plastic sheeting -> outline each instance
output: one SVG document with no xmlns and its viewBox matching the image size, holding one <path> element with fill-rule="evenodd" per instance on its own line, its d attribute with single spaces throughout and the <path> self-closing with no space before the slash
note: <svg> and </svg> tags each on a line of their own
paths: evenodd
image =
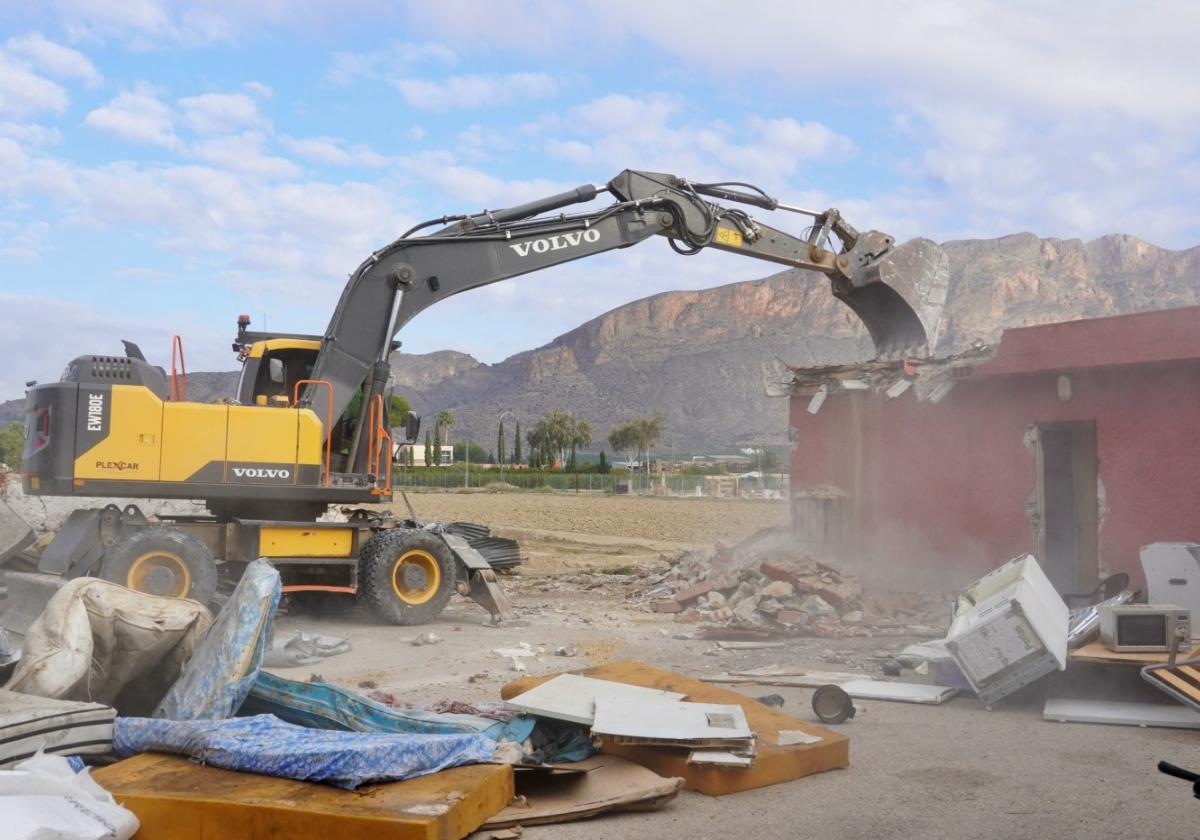
<svg viewBox="0 0 1200 840">
<path fill-rule="evenodd" d="M 324 782 L 351 789 L 368 782 L 402 780 L 465 764 L 490 762 L 497 745 L 493 740 L 476 733 L 425 735 L 348 732 L 308 728 L 287 723 L 270 714 L 216 721 L 176 721 L 140 718 L 118 718 L 114 727 L 114 749 L 121 757 L 151 751 L 181 754 L 220 768 L 315 782 Z"/>
<path fill-rule="evenodd" d="M 14 770 L 0 771 L 0 812 L 3 816 L 3 837 L 13 840 L 129 840 L 140 827 L 134 814 L 117 804 L 111 795 L 92 779 L 86 770 L 78 771 L 65 757 L 40 754 L 18 764 Z"/>
<path fill-rule="evenodd" d="M 281 586 L 278 572 L 266 560 L 260 559 L 249 564 L 233 593 L 180 675 L 154 711 L 153 716 L 173 720 L 216 720 L 231 717 L 238 709 L 253 685 L 266 647 L 270 624 L 280 598 Z"/>
<path fill-rule="evenodd" d="M 122 713 L 147 714 L 175 680 L 213 621 L 208 609 L 195 601 L 147 595 L 98 578 L 80 578 L 68 582 L 49 600 L 44 611 L 27 630 L 21 659 L 6 689 L 47 698 L 98 702 L 116 707 Z"/>
</svg>

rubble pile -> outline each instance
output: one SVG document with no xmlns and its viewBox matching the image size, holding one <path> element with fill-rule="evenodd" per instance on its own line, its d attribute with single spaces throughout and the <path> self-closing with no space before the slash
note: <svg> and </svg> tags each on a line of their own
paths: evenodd
<svg viewBox="0 0 1200 840">
<path fill-rule="evenodd" d="M 775 634 L 831 638 L 885 635 L 941 636 L 945 598 L 917 593 L 866 594 L 856 578 L 798 549 L 787 531 L 766 528 L 737 544 L 690 552 L 682 556 L 667 573 L 653 578 L 651 588 L 643 591 L 643 601 L 651 612 L 674 614 L 678 622 L 749 631 L 767 631 Z"/>
</svg>

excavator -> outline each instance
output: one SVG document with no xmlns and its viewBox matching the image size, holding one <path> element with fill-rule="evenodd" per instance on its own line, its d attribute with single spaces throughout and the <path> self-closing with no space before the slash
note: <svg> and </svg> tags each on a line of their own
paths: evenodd
<svg viewBox="0 0 1200 840">
<path fill-rule="evenodd" d="M 400 329 L 422 311 L 447 297 L 488 284 L 661 237 L 681 256 L 715 249 L 827 275 L 833 294 L 864 322 L 879 355 L 909 354 L 926 342 L 927 327 L 909 300 L 920 300 L 915 278 L 881 278 L 895 240 L 879 231 L 858 232 L 834 209 L 815 211 L 782 203 L 757 187 L 741 182 L 704 183 L 655 172 L 624 170 L 603 186 L 588 185 L 510 208 L 436 218 L 415 227 L 369 256 L 350 276 L 327 328 L 322 335 L 253 332 L 242 315 L 233 347 L 243 365 L 235 399 L 209 404 L 186 400 L 186 381 L 150 364 L 137 346 L 125 341 L 125 356 L 83 355 L 71 361 L 59 382 L 36 384 L 28 390 L 21 484 L 26 495 L 201 500 L 208 516 L 147 516 L 135 505 L 76 508 L 36 559 L 36 570 L 7 573 L 9 609 L 0 623 L 19 630 L 65 579 L 91 574 L 149 593 L 212 602 L 221 575 L 234 575 L 254 558 L 265 557 L 280 571 L 284 592 L 334 592 L 358 597 L 385 623 L 425 624 L 439 614 L 455 590 L 481 604 L 498 621 L 513 615 L 493 572 L 497 556 L 513 556 L 516 544 L 493 537 L 480 525 L 426 523 L 379 512 L 390 503 L 393 448 L 388 412 L 390 362 Z M 26 550 L 33 530 L 0 507 L 0 565 Z M 804 236 L 788 234 L 753 218 L 743 207 L 802 214 L 809 222 Z M 421 421 L 410 413 L 404 423 L 405 444 L 416 441 Z M 338 521 L 326 521 L 329 506 L 366 505 L 374 508 L 343 509 Z M 593 201 L 604 193 L 613 199 L 599 208 Z"/>
</svg>

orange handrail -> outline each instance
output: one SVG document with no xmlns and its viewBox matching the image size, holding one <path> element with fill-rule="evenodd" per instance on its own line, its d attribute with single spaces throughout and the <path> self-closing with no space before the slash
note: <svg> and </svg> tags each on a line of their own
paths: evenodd
<svg viewBox="0 0 1200 840">
<path fill-rule="evenodd" d="M 331 450 L 331 446 L 333 426 L 332 421 L 332 410 L 334 398 L 334 392 L 331 382 L 324 380 L 303 379 L 296 382 L 294 387 L 293 406 L 297 406 L 299 401 L 299 390 L 302 385 L 310 384 L 326 386 L 329 398 L 327 405 L 325 448 L 324 474 L 322 483 L 326 486 L 330 486 Z"/>
<path fill-rule="evenodd" d="M 383 397 L 377 394 L 372 400 L 368 414 L 369 430 L 369 465 L 379 485 L 376 489 L 383 494 L 390 494 L 391 472 L 392 439 L 383 420 L 386 416 Z M 382 446 L 385 438 L 387 442 L 387 456 L 384 458 Z"/>
<path fill-rule="evenodd" d="M 174 335 L 172 341 L 172 375 L 170 397 L 172 401 L 187 401 L 187 380 L 186 367 L 181 336 Z M 182 378 L 177 371 L 177 358 L 178 360 L 178 368 L 182 373 Z M 182 382 L 182 388 L 179 387 Z"/>
</svg>

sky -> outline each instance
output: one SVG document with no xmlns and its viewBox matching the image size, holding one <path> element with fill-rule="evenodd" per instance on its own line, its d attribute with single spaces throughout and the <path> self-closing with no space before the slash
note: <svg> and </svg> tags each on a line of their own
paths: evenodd
<svg viewBox="0 0 1200 840">
<path fill-rule="evenodd" d="M 138 341 L 152 362 L 168 363 L 172 334 L 182 335 L 190 370 L 232 370 L 236 316 L 248 312 L 256 329 L 322 333 L 348 274 L 368 255 L 420 220 L 517 204 L 637 167 L 703 180 L 749 180 L 789 204 L 839 208 L 854 226 L 943 241 L 1032 231 L 1040 236 L 1087 239 L 1118 231 L 1176 250 L 1200 244 L 1200 4 L 1185 2 L 914 0 L 807 2 L 609 0 L 411 3 L 379 0 L 196 0 L 49 0 L 37 4 L 8 1 L 0 7 L 0 398 L 20 396 L 25 380 L 52 381 L 77 354 L 121 353 L 120 338 Z M 716 253 L 680 258 L 658 237 L 639 246 L 465 293 L 419 315 L 399 336 L 409 353 L 456 348 L 489 363 L 540 344 L 620 304 L 664 290 L 701 288 L 768 275 L 772 266 Z M 799 232 L 803 219 L 759 214 L 764 221 Z"/>
</svg>

